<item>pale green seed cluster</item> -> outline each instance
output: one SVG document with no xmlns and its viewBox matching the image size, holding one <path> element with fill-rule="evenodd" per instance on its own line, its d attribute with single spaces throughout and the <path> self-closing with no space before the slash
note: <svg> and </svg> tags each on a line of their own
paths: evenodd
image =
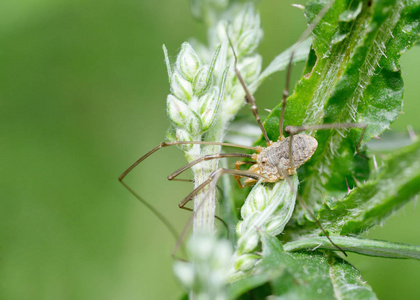
<svg viewBox="0 0 420 300">
<path fill-rule="evenodd" d="M 167 113 L 169 118 L 172 122 L 175 136 L 170 136 L 170 140 L 192 141 L 197 140 L 201 140 L 201 135 L 211 127 L 216 119 L 219 108 L 224 96 L 226 78 L 227 70 L 224 71 L 220 82 L 216 82 L 214 74 L 215 67 L 220 51 L 220 47 L 217 48 L 209 64 L 203 63 L 189 43 L 184 42 L 173 69 L 171 68 L 165 46 L 164 48 L 169 76 L 171 93 L 167 98 Z M 193 148 L 192 145 L 183 145 L 182 149 L 187 152 Z"/>
<path fill-rule="evenodd" d="M 270 186 L 259 183 L 256 185 L 248 196 L 241 210 L 242 221 L 239 222 L 236 229 L 238 237 L 237 248 L 235 254 L 235 262 L 234 267 L 236 272 L 245 273 L 251 270 L 259 261 L 260 257 L 257 253 L 260 249 L 260 231 L 273 236 L 276 236 L 283 232 L 284 228 L 291 217 L 294 209 L 296 197 L 293 191 L 297 189 L 298 181 L 296 174 L 288 182 L 284 180 Z"/>
<path fill-rule="evenodd" d="M 229 35 L 234 46 L 238 57 L 252 56 L 258 47 L 263 37 L 263 32 L 261 28 L 260 16 L 259 15 L 252 4 L 247 4 L 242 6 L 240 11 L 235 16 L 231 22 L 227 23 L 226 20 L 220 20 L 215 27 L 210 30 L 210 41 L 213 45 L 226 40 L 226 29 L 228 29 Z M 236 10 L 236 7 L 232 7 L 232 10 Z"/>
<path fill-rule="evenodd" d="M 177 261 L 174 266 L 174 270 L 176 275 L 183 285 L 189 291 L 193 291 L 194 295 L 194 299 L 207 300 L 211 300 L 216 299 L 220 300 L 227 299 L 225 288 L 228 274 L 231 267 L 232 259 L 232 251 L 230 243 L 226 240 L 219 240 L 213 235 L 204 234 L 191 238 L 187 244 L 187 254 L 190 262 L 185 262 Z"/>
<path fill-rule="evenodd" d="M 244 5 L 232 5 L 224 17 L 219 19 L 208 31 L 209 47 L 194 40 L 192 47 L 190 43 L 184 43 L 177 57 L 175 66 L 171 67 L 165 46 L 164 49 L 171 88 L 171 93 L 167 98 L 167 113 L 173 125 L 168 134 L 169 140 L 196 141 L 201 140 L 219 142 L 223 141 L 228 124 L 244 104 L 244 91 L 238 79 L 233 71 L 234 58 L 227 36 L 227 31 L 238 56 L 238 68 L 247 84 L 254 82 L 261 73 L 262 59 L 256 50 L 262 39 L 263 33 L 260 27 L 260 17 L 251 4 Z M 189 161 L 209 151 L 199 151 L 200 148 L 188 144 L 181 147 L 185 152 Z M 197 0 L 196 6 L 201 3 Z"/>
<path fill-rule="evenodd" d="M 263 32 L 261 28 L 260 17 L 251 4 L 248 4 L 241 7 L 231 22 L 224 20 L 220 20 L 215 27 L 209 30 L 209 40 L 211 45 L 216 45 L 221 44 L 222 48 L 221 52 L 225 51 L 227 59 L 233 67 L 234 62 L 233 53 L 230 48 L 227 37 L 228 33 L 238 58 L 238 63 L 237 67 L 241 74 L 246 84 L 250 84 L 256 80 L 261 72 L 262 64 L 262 57 L 256 51 L 263 37 Z M 231 71 L 228 76 L 226 91 L 226 112 L 227 118 L 232 119 L 239 109 L 245 104 L 244 99 L 244 91 L 235 73 Z M 239 9 L 235 6 L 230 9 L 233 11 Z M 251 93 L 256 92 L 251 90 Z"/>
</svg>

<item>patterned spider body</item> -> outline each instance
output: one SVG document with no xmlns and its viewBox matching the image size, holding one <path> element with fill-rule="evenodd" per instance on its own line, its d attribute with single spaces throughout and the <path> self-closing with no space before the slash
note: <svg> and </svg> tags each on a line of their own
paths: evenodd
<svg viewBox="0 0 420 300">
<path fill-rule="evenodd" d="M 290 137 L 273 143 L 265 148 L 262 147 L 260 152 L 253 155 L 253 159 L 257 162 L 248 169 L 251 171 L 267 177 L 262 182 L 276 182 L 285 178 L 284 173 L 285 171 L 289 175 L 293 175 L 299 167 L 309 160 L 316 150 L 318 145 L 317 140 L 309 135 L 301 134 L 293 135 L 292 146 L 292 163 L 289 157 L 289 149 Z M 244 181 L 245 184 L 251 184 L 257 181 L 255 179 L 249 178 Z"/>
</svg>

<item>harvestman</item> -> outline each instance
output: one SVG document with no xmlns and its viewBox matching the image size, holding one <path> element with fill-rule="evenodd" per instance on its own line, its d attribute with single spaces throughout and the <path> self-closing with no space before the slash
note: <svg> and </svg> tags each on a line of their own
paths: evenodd
<svg viewBox="0 0 420 300">
<path fill-rule="evenodd" d="M 279 139 L 275 142 L 270 140 L 260 118 L 255 100 L 246 85 L 237 67 L 237 57 L 233 46 L 228 35 L 228 37 L 234 57 L 234 71 L 244 90 L 246 103 L 250 104 L 254 116 L 260 128 L 266 142 L 266 147 L 259 146 L 255 147 L 219 142 L 189 141 L 182 141 L 162 142 L 139 159 L 120 175 L 119 180 L 133 195 L 145 205 L 161 220 L 174 236 L 178 237 L 176 232 L 166 218 L 156 209 L 143 199 L 123 181 L 127 174 L 148 157 L 160 149 L 168 146 L 189 144 L 210 145 L 216 145 L 253 150 L 255 154 L 235 153 L 222 153 L 206 155 L 195 160 L 177 170 L 168 176 L 168 180 L 184 180 L 175 178 L 196 164 L 209 160 L 232 157 L 238 157 L 250 159 L 252 161 L 237 161 L 234 169 L 219 168 L 211 173 L 208 179 L 198 186 L 179 203 L 180 209 L 193 210 L 184 206 L 196 195 L 213 181 L 217 181 L 223 174 L 232 174 L 241 188 L 254 184 L 258 181 L 270 183 L 286 180 L 302 207 L 311 216 L 323 233 L 334 246 L 343 253 L 347 255 L 341 248 L 332 241 L 322 226 L 297 193 L 292 187 L 289 176 L 295 174 L 297 169 L 312 157 L 318 146 L 317 140 L 311 136 L 299 133 L 308 130 L 319 130 L 345 128 L 363 128 L 362 133 L 356 148 L 358 154 L 365 156 L 358 151 L 366 129 L 366 124 L 360 123 L 344 123 L 315 125 L 287 126 L 284 131 L 290 135 L 286 138 L 283 133 L 283 123 L 289 90 L 292 64 L 295 53 L 300 44 L 309 36 L 313 29 L 328 10 L 333 1 L 324 7 L 314 20 L 307 28 L 292 49 L 287 69 L 286 83 L 282 98 L 282 107 L 279 124 Z M 248 170 L 241 170 L 240 166 L 244 164 L 252 164 Z M 244 184 L 239 180 L 245 176 Z"/>
</svg>

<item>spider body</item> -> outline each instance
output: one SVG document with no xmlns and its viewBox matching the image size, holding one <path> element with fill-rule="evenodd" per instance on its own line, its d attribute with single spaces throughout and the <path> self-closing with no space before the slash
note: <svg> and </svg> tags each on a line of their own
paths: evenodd
<svg viewBox="0 0 420 300">
<path fill-rule="evenodd" d="M 311 136 L 303 134 L 299 134 L 292 137 L 284 138 L 271 144 L 267 147 L 261 147 L 257 153 L 253 154 L 252 158 L 257 162 L 248 169 L 250 171 L 264 176 L 263 182 L 268 182 L 272 183 L 285 179 L 285 171 L 289 175 L 293 175 L 299 167 L 309 160 L 316 150 L 318 145 L 317 140 Z M 254 184 L 257 180 L 252 178 L 248 178 L 243 182 L 247 185 Z M 289 155 L 290 151 L 292 154 L 292 160 L 290 160 Z M 289 148 L 291 144 L 292 150 L 291 152 Z"/>
</svg>

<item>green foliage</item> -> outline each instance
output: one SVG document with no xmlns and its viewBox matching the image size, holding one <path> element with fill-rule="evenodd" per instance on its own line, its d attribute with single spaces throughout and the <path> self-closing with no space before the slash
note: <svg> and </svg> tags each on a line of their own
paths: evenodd
<svg viewBox="0 0 420 300">
<path fill-rule="evenodd" d="M 249 278 L 241 280 L 233 284 L 230 288 L 230 298 L 234 299 L 240 295 L 253 284 L 259 286 L 268 283 L 270 286 L 269 294 L 277 296 L 281 299 L 377 299 L 369 286 L 361 279 L 359 271 L 347 262 L 331 253 L 325 254 L 321 252 L 303 253 L 291 253 L 285 252 L 279 240 L 269 235 L 263 235 L 262 239 L 263 243 L 263 259 L 256 272 L 255 279 Z"/>
<path fill-rule="evenodd" d="M 388 154 L 381 163 L 384 165 L 377 170 L 374 170 L 369 181 L 360 184 L 340 200 L 328 199 L 318 212 L 317 217 L 331 235 L 338 235 L 359 234 L 380 223 L 393 212 L 407 203 L 416 195 L 420 192 L 420 143 L 418 140 L 416 143 Z M 304 220 L 300 227 L 299 231 L 300 235 L 307 233 L 318 227 L 310 220 Z"/>
<path fill-rule="evenodd" d="M 358 234 L 378 224 L 382 221 L 394 211 L 405 204 L 420 192 L 420 141 L 416 143 L 395 152 L 390 155 L 383 161 L 384 166 L 377 170 L 370 180 L 354 189 L 344 198 L 334 203 L 326 203 L 319 212 L 319 219 L 326 224 L 326 229 L 333 233 L 344 235 L 353 234 Z"/>
<path fill-rule="evenodd" d="M 420 192 L 420 141 L 386 156 L 381 162 L 381 168 L 370 170 L 368 159 L 361 155 L 355 155 L 357 145 L 360 139 L 365 143 L 384 132 L 401 112 L 404 87 L 399 64 L 400 55 L 415 44 L 420 35 L 420 1 L 355 1 L 337 0 L 314 30 L 312 47 L 304 73 L 293 93 L 288 99 L 285 121 L 285 125 L 309 125 L 339 123 L 365 123 L 368 127 L 363 137 L 361 128 L 324 130 L 309 133 L 318 139 L 319 146 L 313 157 L 299 172 L 300 185 L 299 193 L 310 208 L 316 211 L 316 216 L 338 246 L 347 251 L 368 255 L 383 257 L 420 259 L 420 247 L 410 245 L 343 236 L 359 234 L 377 225 Z M 299 210 L 289 224 L 282 239 L 287 242 L 283 247 L 277 239 L 262 233 L 263 258 L 252 276 L 235 282 L 230 288 L 230 297 L 234 298 L 258 287 L 270 286 L 266 295 L 276 295 L 280 299 L 377 299 L 372 290 L 361 278 L 359 271 L 347 262 L 327 250 L 337 250 L 325 237 L 316 237 L 321 233 L 315 223 Z M 270 139 L 275 140 L 279 137 L 278 127 L 281 109 L 281 103 L 272 110 L 264 124 Z M 310 24 L 328 1 L 314 0 L 307 4 L 305 12 Z M 373 156 L 364 146 L 363 153 Z M 356 187 L 349 192 L 347 185 Z M 265 77 L 253 84 L 259 85 Z M 312 252 L 292 252 L 309 250 Z"/>
<path fill-rule="evenodd" d="M 285 125 L 318 124 L 352 122 L 365 122 L 368 126 L 362 142 L 366 142 L 383 132 L 401 112 L 403 84 L 398 62 L 401 53 L 407 50 L 418 39 L 419 25 L 416 17 L 419 7 L 418 1 L 374 1 L 371 6 L 369 1 L 336 1 L 318 26 L 314 30 L 313 50 L 305 70 L 305 74 L 299 82 L 293 94 L 289 99 L 286 114 Z M 319 203 L 326 198 L 341 198 L 346 192 L 346 178 L 351 186 L 355 183 L 353 177 L 361 180 L 369 178 L 369 171 L 365 160 L 359 156 L 354 157 L 355 148 L 361 134 L 361 129 L 341 130 L 324 130 L 312 133 L 318 141 L 319 147 L 312 159 L 301 170 L 303 182 L 300 192 L 308 203 Z M 264 125 L 272 139 L 278 138 L 278 125 L 281 108 L 280 103 L 266 120 Z M 327 1 L 311 1 L 306 8 L 306 13 L 310 22 Z M 408 27 L 412 30 L 401 30 Z"/>
<path fill-rule="evenodd" d="M 288 103 L 285 124 L 290 125 L 356 122 L 365 122 L 368 126 L 362 142 L 366 142 L 384 131 L 401 112 L 403 83 L 398 63 L 399 56 L 418 40 L 419 26 L 415 15 L 418 11 L 418 2 L 397 2 L 393 1 L 374 3 L 370 6 L 368 2 L 348 5 L 346 1 L 336 1 L 314 32 L 314 45 L 304 73 Z M 308 203 L 319 205 L 322 201 L 342 198 L 346 192 L 346 178 L 350 185 L 355 185 L 354 177 L 361 181 L 367 179 L 370 173 L 364 157 L 354 156 L 356 146 L 361 134 L 361 129 L 340 130 L 323 130 L 312 134 L 318 139 L 319 147 L 312 159 L 300 170 L 303 183 L 300 188 L 300 193 Z M 276 139 L 278 135 L 278 122 L 281 109 L 280 103 L 266 120 L 264 124 L 271 138 Z M 306 7 L 309 21 L 313 19 L 325 1 L 313 1 Z M 408 27 L 412 30 L 401 30 Z"/>
</svg>

